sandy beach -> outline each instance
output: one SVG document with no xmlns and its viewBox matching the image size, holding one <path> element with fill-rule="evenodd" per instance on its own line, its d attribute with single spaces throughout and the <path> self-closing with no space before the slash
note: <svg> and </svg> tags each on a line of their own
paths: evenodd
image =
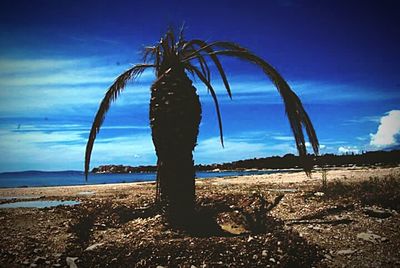
<svg viewBox="0 0 400 268">
<path fill-rule="evenodd" d="M 79 205 L 42 208 L 0 208 L 0 267 L 9 267 L 194 267 L 391 267 L 400 266 L 400 255 L 398 249 L 400 245 L 399 187 L 400 167 L 351 167 L 345 168 L 332 168 L 327 171 L 327 188 L 322 187 L 322 171 L 315 171 L 310 178 L 301 172 L 219 178 L 196 180 L 197 208 L 214 221 L 216 228 L 202 233 L 191 233 L 169 229 L 161 216 L 148 208 L 154 203 L 155 183 L 131 183 L 59 187 L 17 188 L 0 189 L 0 204 L 20 201 L 79 201 Z"/>
</svg>

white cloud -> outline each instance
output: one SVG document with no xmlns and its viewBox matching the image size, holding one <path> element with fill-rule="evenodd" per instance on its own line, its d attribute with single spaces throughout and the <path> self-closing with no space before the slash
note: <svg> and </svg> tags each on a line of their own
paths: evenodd
<svg viewBox="0 0 400 268">
<path fill-rule="evenodd" d="M 109 85 L 114 81 L 116 76 L 131 66 L 121 66 L 111 65 L 97 60 L 89 61 L 86 59 L 78 60 L 74 59 L 70 60 L 32 59 L 34 60 L 17 60 L 13 62 L 9 60 L 4 61 L 0 60 L 0 71 L 7 75 L 0 76 L 0 87 L 4 88 L 11 87 L 15 87 L 61 85 L 78 85 L 94 83 L 98 84 L 101 83 Z M 149 81 L 153 76 L 151 71 L 146 71 L 141 77 L 141 81 Z M 39 68 L 33 68 L 36 64 Z"/>
<path fill-rule="evenodd" d="M 60 111 L 67 114 L 79 108 L 81 114 L 83 109 L 90 109 L 90 115 L 94 114 L 95 110 L 104 96 L 107 87 L 95 86 L 80 86 L 76 87 L 46 88 L 17 88 L 0 90 L 0 116 L 10 115 L 14 116 L 19 115 L 28 115 L 41 113 L 52 114 Z M 150 95 L 149 86 L 140 85 L 132 86 L 128 85 L 116 102 L 112 104 L 112 107 L 116 106 L 131 105 L 140 105 L 149 102 Z"/>
<path fill-rule="evenodd" d="M 0 61 L 0 71 L 2 74 L 13 73 L 40 72 L 38 71 L 70 68 L 78 65 L 87 60 L 83 59 L 79 59 L 81 60 L 75 59 L 18 59 L 2 58 Z"/>
<path fill-rule="evenodd" d="M 262 143 L 252 143 L 251 141 L 235 140 L 228 137 L 224 137 L 224 148 L 222 148 L 219 137 L 214 137 L 203 140 L 201 140 L 198 145 L 195 149 L 194 157 L 196 163 L 219 163 L 226 162 L 243 159 L 250 158 L 265 156 L 267 151 L 266 145 Z"/>
<path fill-rule="evenodd" d="M 276 140 L 287 141 L 293 141 L 295 140 L 293 136 L 275 136 L 272 138 Z"/>
<path fill-rule="evenodd" d="M 81 131 L 89 133 L 90 129 L 90 125 L 84 126 L 80 124 L 58 124 L 38 124 L 34 125 L 30 124 L 2 124 L 0 128 L 5 129 L 12 130 L 17 133 L 20 132 L 52 132 L 52 133 L 60 131 L 66 132 L 70 131 L 74 132 Z M 106 125 L 101 127 L 101 130 L 148 130 L 150 126 L 146 125 L 118 125 L 110 126 Z"/>
<path fill-rule="evenodd" d="M 244 137 L 246 132 L 240 134 L 240 138 L 232 137 L 224 137 L 224 148 L 222 148 L 219 137 L 214 137 L 202 140 L 200 140 L 198 145 L 195 149 L 195 153 L 194 154 L 196 163 L 217 163 L 228 162 L 245 159 L 265 157 L 273 155 L 283 155 L 289 153 L 296 153 L 297 151 L 294 143 L 272 143 L 267 141 L 255 140 L 251 138 L 245 139 Z"/>
<path fill-rule="evenodd" d="M 359 153 L 359 149 L 355 146 L 340 146 L 338 149 L 338 153 L 343 154 L 353 153 L 357 154 Z"/>
<path fill-rule="evenodd" d="M 309 150 L 313 149 L 312 148 L 312 147 L 311 143 L 307 141 L 306 143 L 305 141 L 306 148 Z M 321 149 L 325 149 L 326 147 L 327 146 L 323 144 L 319 144 L 319 148 Z"/>
<path fill-rule="evenodd" d="M 370 122 L 379 123 L 380 121 L 380 116 L 365 116 L 361 117 L 358 117 L 360 118 L 346 120 L 346 122 L 350 123 L 354 123 L 356 124 Z"/>
<path fill-rule="evenodd" d="M 400 97 L 400 93 L 396 91 L 376 91 L 376 89 L 354 84 L 341 84 L 318 81 L 288 81 L 291 87 L 301 99 L 305 103 L 309 102 L 318 103 L 330 103 L 340 101 L 353 101 L 355 98 L 358 101 L 366 101 L 387 100 Z M 244 76 L 239 79 L 230 79 L 230 83 L 233 97 L 233 101 L 241 101 L 249 103 L 281 103 L 282 101 L 276 87 L 267 79 L 255 77 Z M 221 97 L 226 91 L 222 83 L 218 81 L 215 85 L 216 91 L 221 93 Z M 372 117 L 360 119 L 364 121 L 372 121 L 377 119 Z M 223 100 L 228 102 L 229 98 L 223 98 Z M 353 123 L 357 120 L 348 120 Z M 200 83 L 198 87 L 200 90 Z"/>
<path fill-rule="evenodd" d="M 4 156 L 0 164 L 0 171 L 11 171 L 37 169 L 42 170 L 64 170 L 68 169 L 83 170 L 84 154 L 87 139 L 86 138 L 87 131 L 78 130 L 56 131 L 51 132 L 38 130 L 25 132 L 23 131 L 15 131 L 0 129 L 0 155 Z M 155 154 L 151 139 L 151 135 L 147 132 L 143 133 L 113 138 L 102 138 L 100 134 L 93 147 L 92 160 L 91 168 L 92 167 L 102 164 L 124 164 L 137 165 L 155 163 Z"/>
<path fill-rule="evenodd" d="M 113 82 L 119 73 L 131 66 L 120 66 L 109 64 L 110 61 L 103 58 L 94 58 L 51 59 L 53 58 L 41 59 L 0 59 L 0 116 L 17 116 L 42 113 L 52 114 L 59 110 L 64 114 L 72 111 L 78 107 L 88 107 L 89 104 L 97 107 L 104 95 L 107 89 Z M 127 105 L 148 103 L 150 93 L 149 90 L 150 81 L 154 80 L 154 74 L 150 70 L 143 73 L 137 83 L 128 85 L 124 93 L 114 105 Z"/>
<path fill-rule="evenodd" d="M 380 119 L 380 124 L 376 133 L 374 134 L 370 134 L 371 139 L 370 141 L 370 145 L 375 147 L 382 148 L 399 144 L 395 136 L 400 134 L 400 110 L 392 110 Z"/>
</svg>

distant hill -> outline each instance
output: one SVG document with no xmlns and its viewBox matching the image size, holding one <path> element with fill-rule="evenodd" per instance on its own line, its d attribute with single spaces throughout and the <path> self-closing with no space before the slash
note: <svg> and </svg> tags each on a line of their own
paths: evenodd
<svg viewBox="0 0 400 268">
<path fill-rule="evenodd" d="M 300 168 L 305 165 L 322 166 L 328 167 L 331 166 L 345 166 L 354 165 L 358 166 L 381 165 L 396 165 L 400 164 L 400 150 L 395 150 L 391 151 L 378 151 L 364 152 L 361 154 L 353 154 L 355 153 L 341 155 L 329 154 L 325 154 L 320 156 L 308 155 L 306 159 L 301 159 L 293 154 L 287 154 L 282 157 L 278 156 L 241 160 L 228 163 L 203 165 L 196 165 L 196 170 L 201 171 L 209 171 L 217 169 L 222 170 L 233 170 L 256 169 L 275 169 L 296 168 Z M 131 166 L 115 165 L 102 165 L 92 169 L 92 173 L 132 173 L 155 172 L 157 170 L 156 166 L 139 166 L 135 167 Z"/>
</svg>

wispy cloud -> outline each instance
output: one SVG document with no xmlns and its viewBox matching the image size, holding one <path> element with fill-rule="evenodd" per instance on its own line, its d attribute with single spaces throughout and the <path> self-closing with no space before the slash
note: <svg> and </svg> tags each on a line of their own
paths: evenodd
<svg viewBox="0 0 400 268">
<path fill-rule="evenodd" d="M 75 114 L 78 110 L 81 115 L 83 110 L 90 108 L 92 114 L 96 111 L 92 110 L 97 108 L 105 93 L 107 88 L 106 86 L 75 86 L 77 87 L 41 88 L 37 87 L 33 88 L 24 88 L 22 87 L 10 89 L 0 90 L 0 116 L 15 115 L 29 115 L 42 113 L 51 114 L 59 112 L 63 112 L 66 116 Z M 136 105 L 143 105 L 148 104 L 150 96 L 149 87 L 142 85 L 136 85 L 134 86 L 128 85 L 123 93 L 113 105 L 113 106 Z"/>
<path fill-rule="evenodd" d="M 272 138 L 276 140 L 285 141 L 294 141 L 294 137 L 292 136 L 273 136 Z"/>
<path fill-rule="evenodd" d="M 289 153 L 296 153 L 297 151 L 294 143 L 291 142 L 277 143 L 272 140 L 267 139 L 261 140 L 251 138 L 251 135 L 246 141 L 245 137 L 247 132 L 242 132 L 238 137 L 234 136 L 224 138 L 224 148 L 221 147 L 219 137 L 213 137 L 201 140 L 195 150 L 195 158 L 197 163 L 218 163 L 227 162 L 244 159 L 265 157 L 273 155 L 283 155 Z"/>
<path fill-rule="evenodd" d="M 374 87 L 355 84 L 347 84 L 323 81 L 288 81 L 292 88 L 300 97 L 304 103 L 331 103 L 355 101 L 373 101 L 390 100 L 394 98 L 400 98 L 400 92 L 393 90 L 376 90 Z M 259 78 L 249 77 L 244 76 L 239 80 L 235 79 L 230 83 L 231 85 L 234 102 L 259 103 L 281 103 L 282 101 L 278 92 L 274 85 L 270 81 L 259 80 Z M 226 92 L 222 83 L 215 83 L 216 90 L 222 96 Z M 222 101 L 230 101 L 229 98 L 223 98 Z M 362 120 L 372 120 L 375 118 L 366 118 Z"/>
<path fill-rule="evenodd" d="M 370 122 L 379 123 L 380 121 L 381 116 L 362 116 L 362 117 L 350 119 L 346 120 L 345 123 L 357 124 Z"/>
<path fill-rule="evenodd" d="M 97 106 L 103 97 L 107 89 L 112 83 L 119 73 L 125 70 L 128 66 L 122 66 L 110 65 L 104 58 L 56 59 L 46 58 L 48 59 L 0 59 L 0 116 L 14 115 L 30 115 L 33 113 L 45 113 L 52 114 L 57 111 L 61 111 L 67 114 L 71 112 L 75 109 L 92 105 Z M 148 103 L 149 95 L 149 86 L 154 74 L 150 71 L 146 71 L 135 85 L 129 84 L 123 94 L 115 105 L 118 106 Z"/>
<path fill-rule="evenodd" d="M 31 72 L 38 72 L 48 70 L 53 70 L 57 69 L 58 70 L 68 68 L 72 68 L 81 64 L 87 61 L 87 59 L 53 59 L 49 58 L 45 59 L 22 59 L 0 58 L 0 72 L 3 74 L 24 73 Z"/>
<path fill-rule="evenodd" d="M 2 74 L 0 77 L 0 87 L 3 88 L 11 87 L 54 86 L 93 84 L 111 84 L 119 73 L 121 73 L 132 66 L 119 66 L 114 64 L 110 64 L 107 60 L 100 58 L 83 58 L 79 59 L 73 58 L 71 59 L 0 59 L 0 70 Z M 147 82 L 152 76 L 151 72 L 145 72 L 140 79 Z"/>
<path fill-rule="evenodd" d="M 81 131 L 86 132 L 90 131 L 90 127 L 77 124 L 44 124 L 36 125 L 25 124 L 21 125 L 18 125 L 16 129 L 15 126 L 8 126 L 8 128 L 15 132 L 56 132 L 62 130 L 63 132 L 67 132 L 71 131 L 72 132 Z M 150 126 L 144 125 L 115 125 L 113 126 L 104 126 L 100 129 L 105 130 L 148 130 Z M 6 126 L 2 126 L 3 130 Z"/>
<path fill-rule="evenodd" d="M 238 141 L 233 140 L 228 137 L 225 137 L 224 146 L 222 149 L 220 142 L 219 137 L 213 137 L 200 141 L 195 150 L 195 157 L 196 163 L 219 163 L 226 162 L 248 158 L 259 157 L 264 156 L 267 150 L 266 145 L 262 143 L 258 143 L 246 142 L 242 140 Z"/>
<path fill-rule="evenodd" d="M 342 146 L 338 147 L 338 153 L 340 154 L 344 154 L 353 153 L 357 154 L 361 151 L 356 147 L 358 146 Z"/>
<path fill-rule="evenodd" d="M 8 155 L 0 162 L 0 171 L 24 170 L 31 169 L 54 170 L 76 169 L 83 170 L 84 153 L 86 142 L 86 131 L 75 131 L 71 130 L 67 131 L 54 131 L 50 132 L 46 131 L 18 132 L 7 130 L 0 130 L 0 155 Z M 99 137 L 94 145 L 92 157 L 92 167 L 101 164 L 112 163 L 116 163 L 136 165 L 144 164 L 155 163 L 155 155 L 149 131 L 112 138 L 105 138 Z"/>
<path fill-rule="evenodd" d="M 380 124 L 376 133 L 374 134 L 370 134 L 371 139 L 370 141 L 370 145 L 379 148 L 383 148 L 393 146 L 399 144 L 398 136 L 400 133 L 400 110 L 392 110 L 385 115 L 380 118 Z"/>
</svg>

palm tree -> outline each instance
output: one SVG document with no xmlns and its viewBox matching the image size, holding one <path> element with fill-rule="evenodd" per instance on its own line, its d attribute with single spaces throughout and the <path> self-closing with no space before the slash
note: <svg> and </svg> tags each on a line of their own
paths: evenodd
<svg viewBox="0 0 400 268">
<path fill-rule="evenodd" d="M 110 105 L 118 96 L 124 88 L 129 80 L 135 80 L 147 69 L 154 68 L 156 77 L 151 87 L 150 112 L 150 123 L 153 141 L 157 157 L 157 176 L 156 203 L 161 206 L 171 222 L 180 223 L 194 211 L 195 191 L 195 174 L 193 157 L 192 153 L 196 145 L 201 117 L 201 106 L 196 90 L 186 72 L 197 78 L 206 86 L 214 101 L 219 127 L 220 140 L 223 147 L 223 136 L 221 116 L 217 97 L 211 81 L 211 73 L 208 63 L 213 63 L 222 79 L 228 95 L 232 98 L 230 86 L 219 58 L 221 56 L 231 56 L 254 64 L 260 67 L 275 85 L 282 97 L 298 151 L 300 156 L 306 157 L 306 149 L 303 128 L 304 126 L 315 154 L 318 154 L 319 143 L 314 128 L 300 100 L 280 74 L 268 63 L 248 50 L 235 43 L 221 41 L 209 43 L 198 39 L 185 40 L 181 29 L 176 41 L 176 35 L 172 30 L 168 31 L 155 46 L 145 47 L 143 55 L 143 63 L 133 66 L 120 75 L 110 87 L 102 100 L 91 129 L 86 148 L 85 163 L 85 174 L 87 179 L 91 154 L 94 142 Z M 310 167 L 305 167 L 306 172 L 310 173 Z"/>
</svg>

